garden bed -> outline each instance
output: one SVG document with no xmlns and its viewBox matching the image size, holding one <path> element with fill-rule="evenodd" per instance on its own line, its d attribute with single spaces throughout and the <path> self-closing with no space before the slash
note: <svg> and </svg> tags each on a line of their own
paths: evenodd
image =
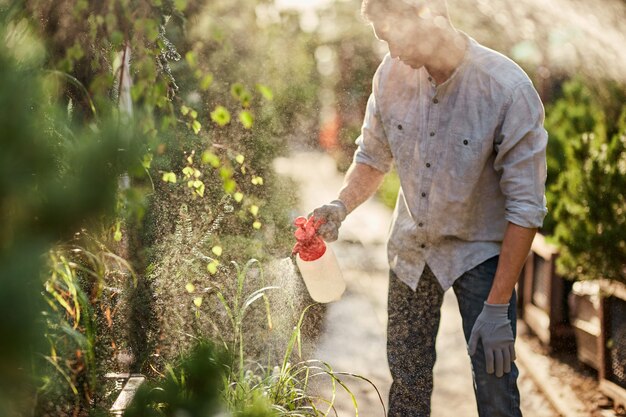
<svg viewBox="0 0 626 417">
<path fill-rule="evenodd" d="M 572 391 L 576 398 L 584 404 L 587 415 L 594 417 L 619 416 L 626 416 L 624 409 L 619 412 L 613 410 L 613 402 L 601 393 L 598 378 L 598 374 L 595 370 L 579 361 L 575 352 L 557 351 L 552 350 L 541 342 L 538 337 L 530 332 L 527 326 L 520 322 L 518 326 L 518 336 L 533 352 L 548 358 L 550 365 L 546 368 L 551 380 L 557 381 Z"/>
</svg>

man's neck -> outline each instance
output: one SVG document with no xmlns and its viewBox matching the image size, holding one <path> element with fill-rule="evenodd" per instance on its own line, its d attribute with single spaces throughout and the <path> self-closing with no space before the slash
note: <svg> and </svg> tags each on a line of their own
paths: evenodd
<svg viewBox="0 0 626 417">
<path fill-rule="evenodd" d="M 437 85 L 442 84 L 448 80 L 460 65 L 464 59 L 468 39 L 456 30 L 451 28 L 450 32 L 443 38 L 431 63 L 425 65 L 426 69 Z"/>
</svg>

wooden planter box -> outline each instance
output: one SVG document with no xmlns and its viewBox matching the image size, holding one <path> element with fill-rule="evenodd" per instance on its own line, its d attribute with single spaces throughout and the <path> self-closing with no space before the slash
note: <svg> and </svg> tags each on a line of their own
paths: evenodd
<svg viewBox="0 0 626 417">
<path fill-rule="evenodd" d="M 626 406 L 626 287 L 621 284 L 603 280 L 585 281 L 575 283 L 570 296 L 570 307 L 571 321 L 575 331 L 577 347 L 577 355 L 579 360 L 597 370 L 600 383 L 600 389 L 602 393 L 613 400 L 615 406 Z"/>
<path fill-rule="evenodd" d="M 569 322 L 567 295 L 571 289 L 572 283 L 563 279 L 555 272 L 555 261 L 558 255 L 556 247 L 547 243 L 541 234 L 537 234 L 533 242 L 531 250 L 522 271 L 519 286 L 519 302 L 520 316 L 526 323 L 532 332 L 536 334 L 541 342 L 553 349 L 573 349 L 573 330 Z"/>
<path fill-rule="evenodd" d="M 600 301 L 601 342 L 599 346 L 599 360 L 601 365 L 599 369 L 600 390 L 614 401 L 614 406 L 621 406 L 626 408 L 626 286 L 620 283 L 603 280 L 600 283 L 601 296 Z"/>
<path fill-rule="evenodd" d="M 574 330 L 576 341 L 576 349 L 578 360 L 597 370 L 601 369 L 601 363 L 600 352 L 602 344 L 601 339 L 601 308 L 600 285 L 599 281 L 581 281 L 574 284 L 569 297 L 569 303 L 570 321 Z"/>
</svg>

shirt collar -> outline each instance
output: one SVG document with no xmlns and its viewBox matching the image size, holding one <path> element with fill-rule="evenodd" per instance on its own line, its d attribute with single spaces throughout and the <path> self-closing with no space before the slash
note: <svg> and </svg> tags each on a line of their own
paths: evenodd
<svg viewBox="0 0 626 417">
<path fill-rule="evenodd" d="M 425 67 L 423 67 L 424 72 L 426 73 L 429 81 L 437 90 L 441 90 L 452 83 L 452 81 L 458 77 L 463 73 L 467 65 L 471 61 L 472 49 L 473 45 L 475 41 L 468 35 L 464 32 L 459 30 L 459 34 L 465 39 L 465 49 L 463 58 L 459 64 L 453 72 L 448 79 L 441 84 L 437 85 L 434 84 L 434 80 L 428 73 Z"/>
</svg>

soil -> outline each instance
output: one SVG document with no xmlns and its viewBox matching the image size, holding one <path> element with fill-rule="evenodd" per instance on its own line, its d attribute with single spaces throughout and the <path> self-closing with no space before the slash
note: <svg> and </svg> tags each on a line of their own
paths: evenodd
<svg viewBox="0 0 626 417">
<path fill-rule="evenodd" d="M 587 411 L 591 417 L 622 417 L 626 416 L 626 410 L 613 409 L 613 404 L 611 400 L 602 394 L 599 390 L 598 374 L 596 370 L 580 362 L 577 358 L 575 351 L 552 351 L 547 347 L 541 344 L 538 338 L 528 331 L 529 330 L 520 322 L 518 338 L 535 352 L 549 359 L 549 373 L 552 378 L 562 384 L 566 384 L 573 392 L 576 397 L 585 405 Z"/>
</svg>

